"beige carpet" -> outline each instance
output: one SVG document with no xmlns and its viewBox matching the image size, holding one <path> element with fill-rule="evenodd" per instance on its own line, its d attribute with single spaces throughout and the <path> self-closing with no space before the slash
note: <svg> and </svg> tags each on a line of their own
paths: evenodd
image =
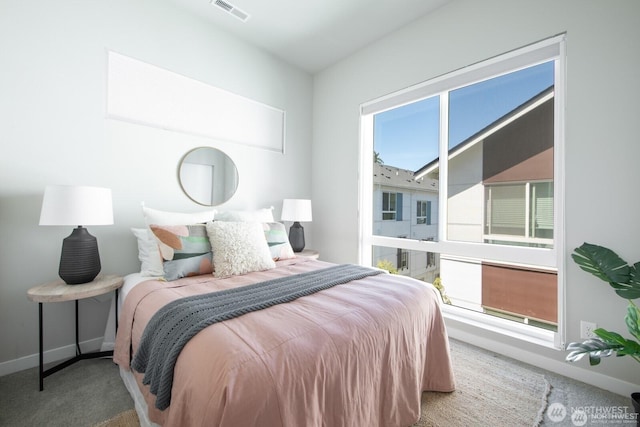
<svg viewBox="0 0 640 427">
<path fill-rule="evenodd" d="M 101 422 L 93 427 L 140 427 L 139 419 L 134 408 L 129 410 L 121 413 L 108 420 Z"/>
<path fill-rule="evenodd" d="M 425 392 L 422 397 L 421 418 L 413 427 L 440 426 L 537 426 L 542 422 L 547 403 L 547 397 L 550 391 L 550 385 L 542 375 L 505 361 L 499 357 L 481 351 L 474 347 L 463 345 L 451 339 L 451 351 L 456 381 L 456 391 L 448 393 Z"/>
</svg>

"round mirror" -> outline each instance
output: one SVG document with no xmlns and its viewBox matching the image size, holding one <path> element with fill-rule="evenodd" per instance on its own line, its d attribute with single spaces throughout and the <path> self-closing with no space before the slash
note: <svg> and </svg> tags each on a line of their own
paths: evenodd
<svg viewBox="0 0 640 427">
<path fill-rule="evenodd" d="M 178 174 L 180 184 L 185 194 L 196 203 L 207 206 L 214 206 L 224 203 L 232 197 L 238 187 L 238 174 L 235 164 L 223 151 L 210 147 L 199 147 L 188 152 L 180 161 Z"/>
</svg>

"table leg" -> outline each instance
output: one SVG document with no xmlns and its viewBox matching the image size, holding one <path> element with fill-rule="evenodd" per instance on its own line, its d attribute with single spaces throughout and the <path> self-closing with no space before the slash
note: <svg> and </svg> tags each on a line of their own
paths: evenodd
<svg viewBox="0 0 640 427">
<path fill-rule="evenodd" d="M 39 391 L 43 391 L 43 378 L 44 380 L 43 371 L 43 306 L 41 302 L 39 304 Z"/>
<path fill-rule="evenodd" d="M 115 292 L 115 302 L 114 306 L 115 312 L 115 333 L 117 333 L 118 325 L 118 290 L 116 287 Z"/>
<path fill-rule="evenodd" d="M 81 355 L 81 350 L 79 344 L 79 325 L 78 304 L 79 304 L 78 300 L 75 300 L 75 329 L 76 349 L 76 356 Z"/>
<path fill-rule="evenodd" d="M 39 386 L 39 390 L 43 392 L 43 382 L 44 378 L 81 360 L 113 356 L 113 350 L 93 352 L 82 354 L 79 343 L 79 327 L 78 300 L 75 300 L 75 328 L 76 350 L 76 356 L 52 367 L 44 370 L 43 365 L 43 314 L 42 303 L 39 303 Z"/>
</svg>

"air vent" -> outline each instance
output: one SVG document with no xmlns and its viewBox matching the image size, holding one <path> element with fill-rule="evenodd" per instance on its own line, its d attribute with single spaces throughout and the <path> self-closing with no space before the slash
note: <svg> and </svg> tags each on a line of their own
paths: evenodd
<svg viewBox="0 0 640 427">
<path fill-rule="evenodd" d="M 233 5 L 223 0 L 211 0 L 211 4 L 212 4 L 218 7 L 231 15 L 244 22 L 246 22 L 250 17 L 250 15 Z"/>
</svg>

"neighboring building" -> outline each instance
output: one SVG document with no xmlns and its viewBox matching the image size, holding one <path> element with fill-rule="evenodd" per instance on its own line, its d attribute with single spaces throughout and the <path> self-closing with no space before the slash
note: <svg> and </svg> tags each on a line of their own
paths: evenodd
<svg viewBox="0 0 640 427">
<path fill-rule="evenodd" d="M 375 235 L 423 240 L 436 240 L 438 229 L 438 180 L 424 177 L 416 179 L 413 171 L 375 163 L 374 168 L 374 192 L 373 196 L 374 210 L 373 226 Z M 435 279 L 438 268 L 435 254 L 382 247 L 375 247 L 373 253 L 373 265 L 377 265 L 381 262 L 387 262 L 397 269 L 398 273 L 426 281 L 431 282 Z"/>
<path fill-rule="evenodd" d="M 374 170 L 374 234 L 415 239 L 437 239 L 438 220 L 446 221 L 448 239 L 455 241 L 548 247 L 553 244 L 553 121 L 554 89 L 550 87 L 449 150 L 448 201 L 448 218 L 437 218 L 439 160 L 433 160 L 415 173 L 377 164 Z M 429 254 L 413 251 L 411 257 L 399 250 L 395 262 L 399 272 L 428 282 L 439 276 L 448 296 L 454 305 L 482 312 L 488 312 L 527 322 L 555 325 L 557 321 L 557 278 L 555 272 L 536 271 L 518 266 L 492 264 L 469 259 L 451 258 L 443 253 L 433 261 L 434 269 L 424 268 Z M 415 213 L 420 200 L 426 201 L 430 214 L 428 227 L 420 228 Z M 374 259 L 390 259 L 393 249 L 375 248 Z M 410 262 L 405 268 L 405 257 Z"/>
<path fill-rule="evenodd" d="M 460 241 L 513 244 L 544 247 L 553 243 L 553 108 L 554 90 L 550 87 L 449 150 L 448 207 L 447 231 L 449 240 Z M 416 178 L 427 177 L 438 173 L 438 160 L 436 159 L 414 173 Z M 484 205 L 484 209 L 476 208 Z"/>
</svg>

